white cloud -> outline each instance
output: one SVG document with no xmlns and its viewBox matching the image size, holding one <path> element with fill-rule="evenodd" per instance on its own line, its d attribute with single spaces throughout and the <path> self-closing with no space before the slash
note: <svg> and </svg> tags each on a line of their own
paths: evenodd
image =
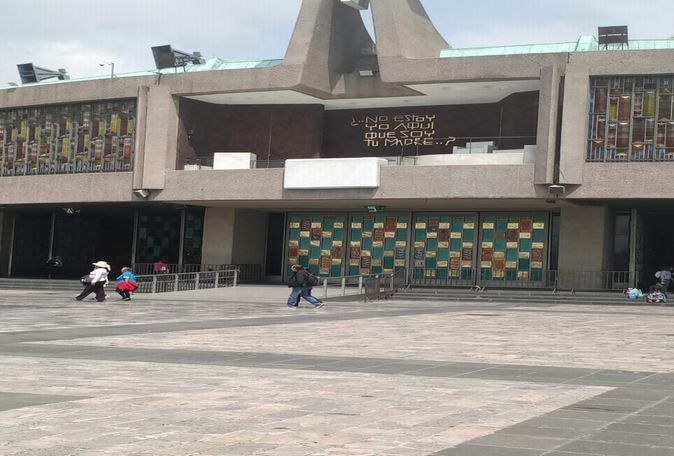
<svg viewBox="0 0 674 456">
<path fill-rule="evenodd" d="M 16 64 L 30 62 L 52 69 L 65 67 L 75 78 L 108 74 L 110 68 L 97 66 L 101 60 L 115 61 L 115 72 L 128 72 L 152 69 L 154 65 L 150 50 L 153 45 L 170 44 L 184 51 L 201 51 L 205 57 L 220 57 L 229 61 L 283 58 L 302 0 L 193 0 L 179 3 L 162 0 L 76 0 L 62 1 L 23 0 L 2 2 L 3 25 L 0 29 L 0 83 L 18 80 Z M 478 2 L 457 2 L 445 0 L 422 0 L 432 19 L 447 41 L 455 47 L 473 47 L 574 41 L 582 34 L 596 34 L 596 26 L 628 24 L 632 38 L 664 38 L 674 35 L 673 8 L 670 0 L 652 0 L 635 4 L 633 0 L 535 0 L 482 0 Z"/>
<path fill-rule="evenodd" d="M 184 51 L 201 51 L 205 57 L 220 57 L 226 60 L 257 60 L 283 57 L 302 0 L 249 0 L 245 1 L 225 0 L 192 0 L 188 5 L 162 0 L 118 0 L 113 3 L 102 0 L 70 0 L 66 2 L 46 2 L 42 0 L 24 0 L 3 4 L 2 18 L 21 18 L 21 20 L 5 21 L 0 32 L 0 83 L 18 80 L 16 64 L 32 62 L 40 66 L 54 69 L 65 67 L 71 75 L 78 77 L 107 74 L 110 69 L 97 66 L 101 60 L 114 60 L 116 73 L 146 70 L 154 67 L 150 46 L 170 44 Z"/>
</svg>

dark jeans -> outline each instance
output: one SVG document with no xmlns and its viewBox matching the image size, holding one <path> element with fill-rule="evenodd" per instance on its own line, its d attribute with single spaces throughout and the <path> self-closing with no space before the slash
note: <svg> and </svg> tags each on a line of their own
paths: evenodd
<svg viewBox="0 0 674 456">
<path fill-rule="evenodd" d="M 293 287 L 290 295 L 286 304 L 290 307 L 297 307 L 300 299 L 303 298 L 312 304 L 317 305 L 321 303 L 321 301 L 310 295 L 309 292 L 311 288 L 309 287 Z"/>
<path fill-rule="evenodd" d="M 128 291 L 117 289 L 116 288 L 117 293 L 124 299 L 126 299 L 130 300 L 130 292 Z"/>
<path fill-rule="evenodd" d="M 96 300 L 102 303 L 105 299 L 105 295 L 104 288 L 105 282 L 98 282 L 94 284 L 87 284 L 83 289 L 82 293 L 75 298 L 80 301 L 93 292 L 96 294 Z"/>
</svg>

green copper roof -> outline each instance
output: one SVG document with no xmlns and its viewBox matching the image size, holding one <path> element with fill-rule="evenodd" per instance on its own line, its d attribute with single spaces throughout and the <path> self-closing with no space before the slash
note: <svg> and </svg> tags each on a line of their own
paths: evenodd
<svg viewBox="0 0 674 456">
<path fill-rule="evenodd" d="M 550 53 L 585 52 L 601 50 L 595 37 L 591 36 L 582 36 L 575 42 L 544 44 L 520 45 L 509 46 L 459 49 L 449 49 L 441 51 L 440 58 L 471 57 L 513 55 Z M 629 46 L 624 48 L 626 50 L 643 50 L 666 49 L 674 49 L 674 39 L 661 39 L 659 40 L 629 40 Z M 609 50 L 614 49 L 610 47 Z"/>
<path fill-rule="evenodd" d="M 282 59 L 256 61 L 236 62 L 227 62 L 217 58 L 207 60 L 204 64 L 191 64 L 184 67 L 173 68 L 158 70 L 153 70 L 114 74 L 115 78 L 147 76 L 162 74 L 187 73 L 207 71 L 232 70 L 238 69 L 265 68 L 276 66 L 282 63 Z M 48 84 L 60 84 L 79 81 L 100 80 L 109 79 L 110 75 L 101 75 L 92 77 L 72 78 L 67 80 L 49 79 L 39 83 L 24 84 L 17 86 L 10 86 L 6 84 L 0 85 L 0 90 Z"/>
</svg>

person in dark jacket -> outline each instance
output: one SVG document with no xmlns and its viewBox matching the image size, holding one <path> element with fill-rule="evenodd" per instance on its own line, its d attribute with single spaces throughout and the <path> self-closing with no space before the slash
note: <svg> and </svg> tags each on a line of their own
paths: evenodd
<svg viewBox="0 0 674 456">
<path fill-rule="evenodd" d="M 301 265 L 293 265 L 291 269 L 293 273 L 288 281 L 288 286 L 292 288 L 292 291 L 287 301 L 288 308 L 295 310 L 299 304 L 299 300 L 303 298 L 315 306 L 313 308 L 319 308 L 323 306 L 322 302 L 309 294 L 309 291 L 313 285 L 315 285 L 314 281 L 317 281 L 316 277 L 303 269 Z"/>
<path fill-rule="evenodd" d="M 320 284 L 319 278 L 312 274 L 309 268 L 304 268 L 304 270 L 308 273 L 309 277 L 307 281 L 310 286 L 309 286 L 307 291 L 307 295 L 313 297 L 312 292 L 312 287 Z M 298 296 L 295 305 L 298 307 L 301 299 L 300 296 Z M 320 299 L 316 298 L 321 303 L 322 305 L 322 301 Z"/>
<path fill-rule="evenodd" d="M 63 261 L 61 255 L 55 255 L 47 260 L 46 264 L 48 269 L 48 279 L 54 279 L 60 277 L 63 266 Z"/>
</svg>

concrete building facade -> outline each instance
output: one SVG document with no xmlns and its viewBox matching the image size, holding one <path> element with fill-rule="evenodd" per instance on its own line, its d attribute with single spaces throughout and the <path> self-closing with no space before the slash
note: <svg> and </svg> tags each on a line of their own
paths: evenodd
<svg viewBox="0 0 674 456">
<path fill-rule="evenodd" d="M 284 60 L 230 63 L 215 59 L 183 68 L 85 80 L 55 81 L 0 88 L 0 276 L 41 275 L 48 256 L 63 255 L 67 274 L 77 276 L 90 261 L 104 257 L 115 266 L 151 263 L 161 258 L 178 265 L 253 264 L 263 278 L 282 281 L 291 263 L 302 263 L 324 276 L 380 274 L 401 270 L 421 284 L 619 288 L 633 284 L 647 285 L 656 269 L 674 261 L 674 242 L 668 234 L 674 227 L 674 206 L 670 194 L 674 165 L 674 40 L 629 41 L 626 46 L 601 48 L 593 37 L 563 44 L 482 49 L 453 49 L 434 27 L 419 0 L 304 0 Z M 376 36 L 369 36 L 358 8 L 370 7 Z"/>
</svg>

